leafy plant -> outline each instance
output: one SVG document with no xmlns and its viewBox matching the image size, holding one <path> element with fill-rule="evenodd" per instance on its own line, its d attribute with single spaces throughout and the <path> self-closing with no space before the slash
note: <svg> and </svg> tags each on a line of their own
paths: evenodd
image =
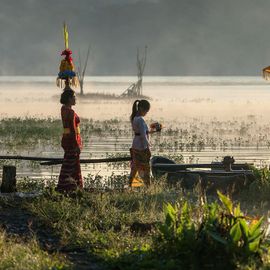
<svg viewBox="0 0 270 270">
<path fill-rule="evenodd" d="M 225 250 L 230 254 L 234 256 L 238 256 L 246 260 L 250 256 L 256 256 L 262 253 L 264 249 L 262 243 L 264 236 L 264 232 L 262 226 L 263 217 L 259 218 L 254 218 L 246 216 L 241 212 L 239 203 L 237 207 L 233 207 L 233 203 L 229 198 L 218 192 L 219 199 L 222 203 L 222 210 L 216 224 L 212 229 L 208 229 L 207 232 L 214 240 L 224 245 Z"/>
<path fill-rule="evenodd" d="M 165 220 L 158 228 L 159 234 L 154 241 L 154 250 L 161 256 L 175 259 L 181 261 L 179 263 L 186 267 L 194 267 L 197 265 L 202 265 L 211 264 L 218 268 L 222 266 L 222 261 L 226 261 L 232 267 L 240 263 L 247 263 L 252 257 L 258 265 L 261 263 L 263 255 L 268 248 L 268 244 L 265 239 L 264 231 L 262 225 L 263 218 L 253 218 L 245 215 L 240 211 L 240 203 L 235 207 L 230 199 L 218 191 L 218 195 L 221 205 L 216 203 L 207 204 L 201 209 L 196 208 L 186 201 L 182 205 L 178 204 L 173 205 L 168 202 L 164 207 Z"/>
</svg>

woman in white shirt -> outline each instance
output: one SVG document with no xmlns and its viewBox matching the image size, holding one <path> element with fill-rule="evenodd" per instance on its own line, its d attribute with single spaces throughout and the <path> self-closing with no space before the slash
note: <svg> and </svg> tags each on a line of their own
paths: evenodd
<svg viewBox="0 0 270 270">
<path fill-rule="evenodd" d="M 150 103 L 146 100 L 136 100 L 133 105 L 132 109 L 132 113 L 130 117 L 131 122 L 134 135 L 132 146 L 130 150 L 132 161 L 131 161 L 130 184 L 131 187 L 137 187 L 142 186 L 144 183 L 146 187 L 150 187 L 150 158 L 151 156 L 149 140 L 149 131 L 146 123 L 145 122 L 143 117 L 147 114 L 150 109 Z"/>
</svg>

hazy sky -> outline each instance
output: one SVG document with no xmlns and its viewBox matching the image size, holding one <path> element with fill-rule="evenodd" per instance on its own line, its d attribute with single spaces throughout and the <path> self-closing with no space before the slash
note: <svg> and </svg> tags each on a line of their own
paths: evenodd
<svg viewBox="0 0 270 270">
<path fill-rule="evenodd" d="M 145 73 L 147 75 L 260 75 L 261 68 L 270 64 L 270 0 L 264 0 L 0 0 L 0 30 L 1 34 L 0 51 L 1 62 L 0 75 L 56 75 L 61 58 L 60 53 L 64 46 L 62 32 L 62 22 L 66 21 L 69 29 L 70 47 L 74 52 L 73 57 L 76 64 L 79 49 L 83 58 L 86 53 L 89 43 L 92 48 L 87 75 L 136 75 L 136 48 L 148 45 L 148 56 Z"/>
</svg>

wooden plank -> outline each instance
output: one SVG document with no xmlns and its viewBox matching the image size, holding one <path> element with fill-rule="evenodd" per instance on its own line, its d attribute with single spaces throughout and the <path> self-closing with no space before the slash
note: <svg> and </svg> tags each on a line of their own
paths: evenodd
<svg viewBox="0 0 270 270">
<path fill-rule="evenodd" d="M 252 174 L 254 173 L 250 170 L 241 170 L 223 171 L 217 170 L 212 171 L 208 170 L 192 170 L 194 171 L 188 170 L 178 170 L 180 171 L 176 171 L 173 173 L 180 174 L 192 174 L 209 175 L 225 175 L 223 176 L 230 175 L 247 174 Z"/>
<path fill-rule="evenodd" d="M 30 160 L 35 161 L 53 161 L 51 160 L 58 161 L 62 159 L 63 158 L 57 158 L 45 157 L 41 157 L 25 156 L 16 155 L 18 156 L 13 156 L 3 155 L 5 156 L 0 156 L 0 159 L 13 160 L 27 160 L 32 161 Z"/>
<path fill-rule="evenodd" d="M 89 159 L 80 159 L 80 163 L 82 164 L 89 163 L 89 164 L 94 163 L 102 163 L 113 162 L 130 161 L 131 159 L 131 157 L 116 157 L 118 158 L 113 158 Z M 51 161 L 43 162 L 39 163 L 42 165 L 46 165 L 48 166 L 53 165 L 62 164 L 63 160 L 64 159 L 59 159 L 61 160 Z"/>
<path fill-rule="evenodd" d="M 169 172 L 173 172 L 181 170 L 185 170 L 189 168 L 201 168 L 218 169 L 222 169 L 224 168 L 222 163 L 220 164 L 215 164 L 217 163 L 211 164 L 168 164 L 160 163 L 156 163 L 152 165 L 152 168 L 158 170 L 158 171 Z M 232 169 L 237 168 L 239 168 L 248 169 L 251 164 L 232 164 Z"/>
<path fill-rule="evenodd" d="M 63 158 L 38 157 L 26 156 L 9 156 L 5 155 L 7 156 L 0 156 L 0 159 L 13 160 L 19 160 L 38 161 L 45 161 L 40 163 L 42 165 L 49 165 L 62 164 L 63 160 Z M 131 159 L 130 155 L 125 157 L 108 158 L 94 159 L 81 159 L 80 162 L 83 163 L 98 163 L 113 162 L 130 161 Z"/>
</svg>

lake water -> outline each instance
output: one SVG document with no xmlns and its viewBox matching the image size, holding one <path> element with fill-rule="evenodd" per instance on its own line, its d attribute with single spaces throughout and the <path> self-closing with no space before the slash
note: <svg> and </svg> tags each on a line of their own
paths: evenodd
<svg viewBox="0 0 270 270">
<path fill-rule="evenodd" d="M 257 130 L 253 133 L 260 131 L 260 135 L 263 140 L 268 140 L 268 131 L 270 110 L 270 83 L 259 77 L 145 77 L 143 83 L 143 94 L 151 98 L 151 109 L 146 118 L 146 122 L 161 121 L 165 127 L 181 127 L 198 120 L 201 124 L 197 126 L 199 135 L 202 124 L 223 121 L 246 121 L 246 119 L 256 119 Z M 62 90 L 56 87 L 55 77 L 0 77 L 0 115 L 2 119 L 8 117 L 32 117 L 45 118 L 49 117 L 60 118 L 60 109 L 59 98 Z M 219 160 L 226 155 L 233 155 L 238 162 L 253 162 L 259 166 L 270 165 L 270 151 L 265 143 L 260 146 L 254 140 L 254 144 L 238 147 L 218 147 L 216 150 L 207 146 L 200 151 L 184 149 L 180 150 L 169 147 L 162 152 L 157 146 L 153 146 L 153 154 L 160 154 L 165 153 L 183 156 L 185 162 L 210 162 L 214 160 Z M 95 120 L 117 119 L 126 122 L 131 112 L 132 100 L 102 100 L 78 99 L 77 104 L 74 108 L 81 118 L 91 118 Z M 106 156 L 106 153 L 128 153 L 128 149 L 132 139 L 131 137 L 109 137 L 104 138 L 94 137 L 84 140 L 84 149 L 82 153 L 82 158 Z M 136 77 L 85 77 L 84 93 L 99 93 L 120 95 L 131 84 L 136 81 Z M 116 173 L 128 173 L 128 169 L 113 168 L 102 165 L 82 166 L 84 177 L 89 173 L 95 174 L 100 173 L 110 174 L 113 170 Z M 44 177 L 57 177 L 59 170 L 59 165 L 52 168 L 43 168 L 37 171 L 21 170 L 17 173 L 21 176 Z M 56 149 L 42 150 L 41 155 L 54 156 L 62 156 L 63 152 L 60 147 Z M 162 138 L 162 133 L 157 141 L 155 138 L 153 142 L 168 140 L 171 138 Z M 25 149 L 24 153 L 29 155 L 34 154 Z M 5 149 L 1 149 L 1 154 L 5 153 Z M 209 125 L 209 133 L 213 131 Z M 259 126 L 264 124 L 264 130 Z"/>
</svg>

